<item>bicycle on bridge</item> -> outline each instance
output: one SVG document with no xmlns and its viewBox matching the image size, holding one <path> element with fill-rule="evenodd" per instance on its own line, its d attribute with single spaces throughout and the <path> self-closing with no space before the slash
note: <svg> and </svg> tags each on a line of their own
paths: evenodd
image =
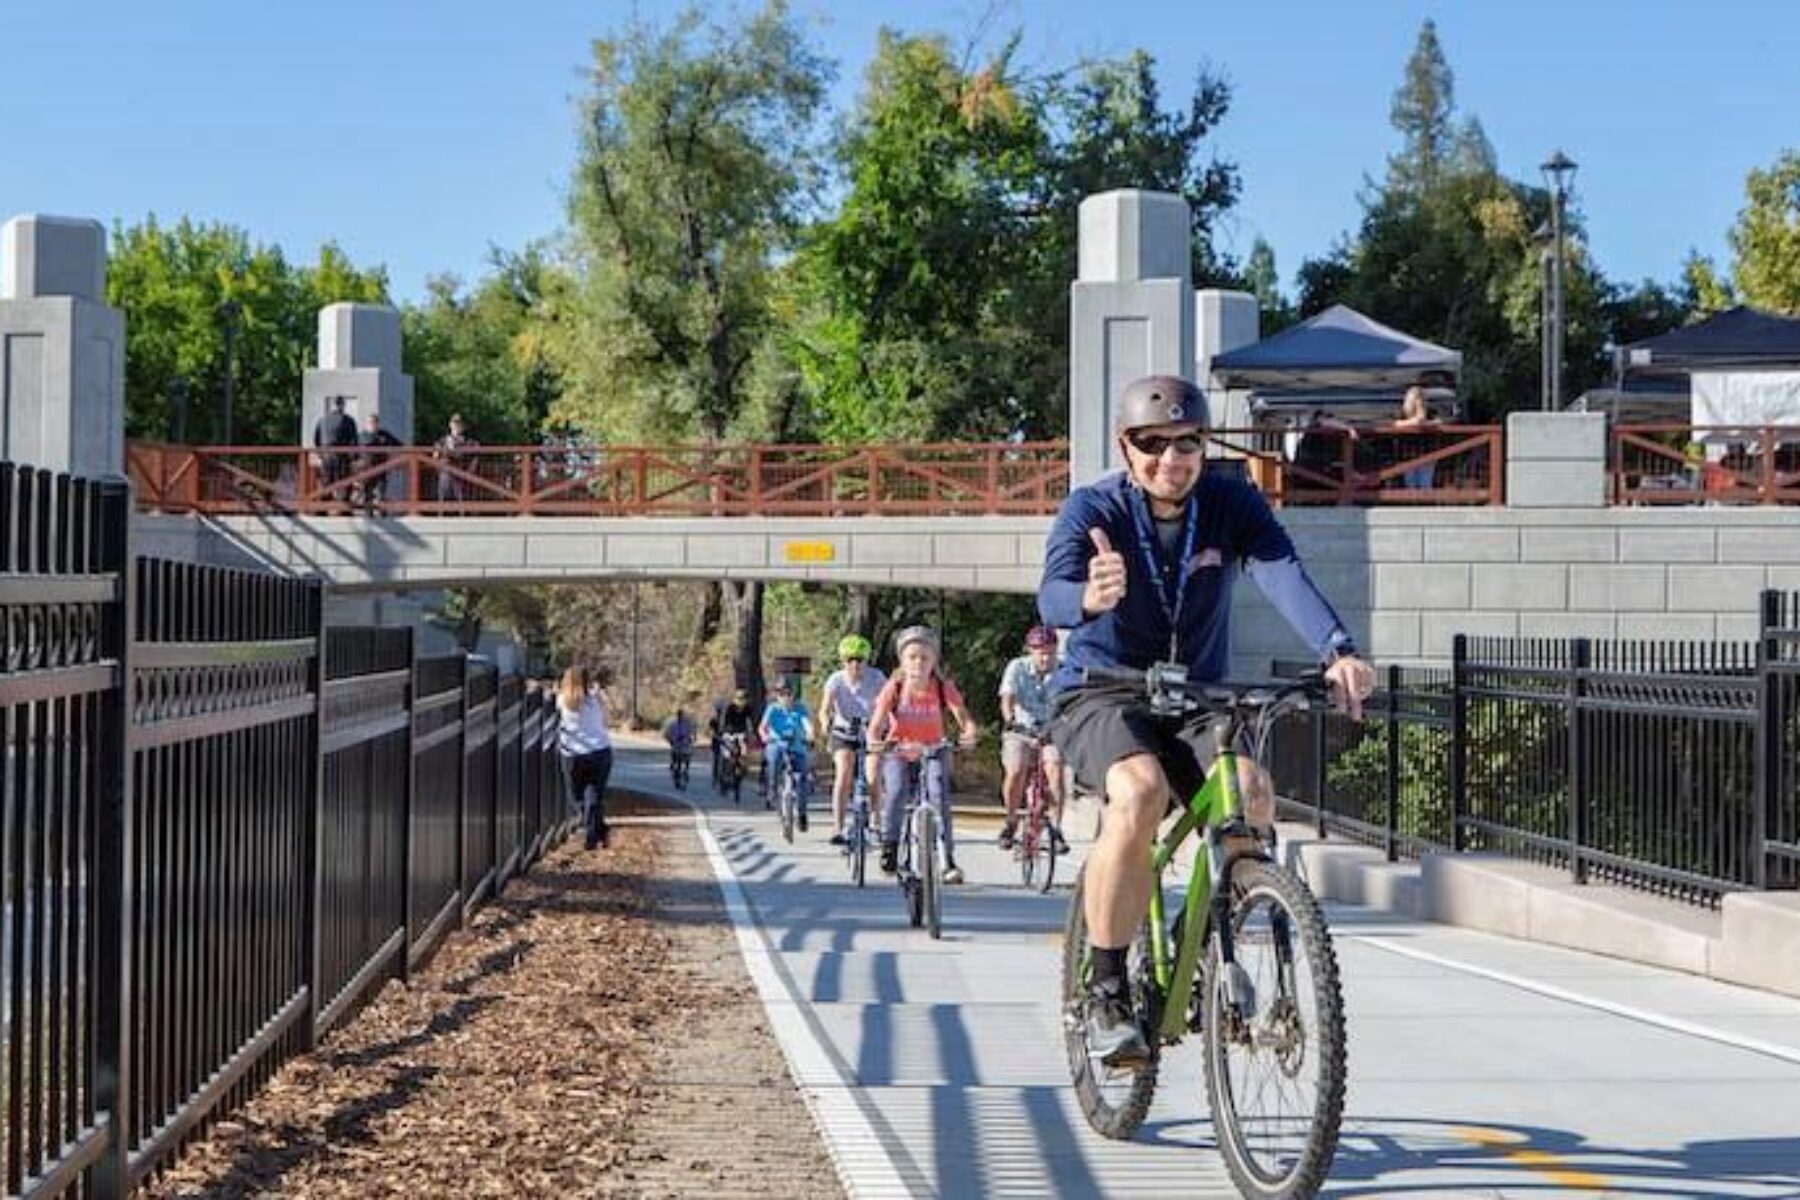
<svg viewBox="0 0 1800 1200">
<path fill-rule="evenodd" d="M 1217 714 L 1222 725 L 1220 752 L 1175 824 L 1152 848 L 1153 879 L 1148 920 L 1128 951 L 1127 993 L 1131 1014 L 1148 1048 L 1148 1059 L 1116 1066 L 1088 1043 L 1087 1005 L 1092 963 L 1084 906 L 1085 869 L 1078 875 L 1065 930 L 1061 992 L 1066 1052 L 1081 1108 L 1093 1129 L 1109 1138 L 1130 1139 L 1145 1119 L 1157 1086 L 1161 1049 L 1192 1033 L 1201 1036 L 1203 1071 L 1218 1147 L 1241 1194 L 1260 1200 L 1288 1200 L 1315 1195 L 1335 1156 L 1346 1083 L 1346 1035 L 1337 961 L 1323 911 L 1302 880 L 1270 859 L 1269 847 L 1243 818 L 1238 759 L 1243 752 L 1260 763 L 1273 722 L 1283 714 L 1329 704 L 1329 687 L 1320 671 L 1274 685 L 1191 683 L 1179 664 L 1159 664 L 1147 670 L 1089 668 L 1087 682 L 1140 686 L 1156 714 L 1185 718 Z M 1192 872 L 1172 924 L 1160 882 L 1185 842 L 1198 841 Z"/>
</svg>

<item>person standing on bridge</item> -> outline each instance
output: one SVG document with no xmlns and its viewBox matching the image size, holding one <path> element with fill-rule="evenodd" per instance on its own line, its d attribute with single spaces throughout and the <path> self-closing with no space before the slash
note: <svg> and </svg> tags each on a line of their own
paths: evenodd
<svg viewBox="0 0 1800 1200">
<path fill-rule="evenodd" d="M 361 470 L 374 473 L 367 477 L 361 486 L 365 510 L 372 514 L 378 512 L 384 499 L 390 471 L 386 469 L 393 450 L 401 445 L 398 438 L 381 426 L 378 413 L 372 411 L 364 414 L 360 443 L 364 452 L 361 456 Z"/>
<path fill-rule="evenodd" d="M 438 465 L 436 485 L 437 498 L 441 502 L 454 502 L 464 500 L 468 490 L 465 480 L 452 472 L 456 470 L 470 471 L 468 451 L 480 445 L 468 432 L 463 418 L 458 412 L 449 418 L 447 432 L 434 443 L 433 458 Z"/>
<path fill-rule="evenodd" d="M 605 792 L 612 764 L 612 752 L 602 691 L 595 687 L 587 668 L 573 665 L 564 672 L 557 693 L 559 717 L 558 747 L 568 803 L 582 814 L 587 850 L 607 844 L 609 833 L 605 813 Z"/>
<path fill-rule="evenodd" d="M 335 486 L 353 471 L 354 456 L 347 452 L 359 445 L 355 420 L 346 412 L 348 396 L 336 395 L 329 398 L 329 409 L 316 423 L 313 438 L 319 462 L 325 500 L 348 501 L 349 496 L 334 492 Z"/>
<path fill-rule="evenodd" d="M 1343 622 L 1306 573 L 1286 532 L 1250 483 L 1205 468 L 1206 398 L 1192 383 L 1175 376 L 1149 376 L 1127 383 L 1116 400 L 1115 433 L 1126 468 L 1070 492 L 1049 533 L 1037 606 L 1046 624 L 1071 630 L 1055 680 L 1051 737 L 1084 786 L 1101 790 L 1108 813 L 1086 864 L 1085 917 L 1094 953 L 1085 1009 L 1087 1044 L 1111 1066 L 1136 1067 L 1148 1060 L 1148 1045 L 1131 1016 L 1125 970 L 1128 947 L 1145 920 L 1154 879 L 1149 847 L 1175 793 L 1184 798 L 1196 791 L 1217 750 L 1214 721 L 1158 715 L 1140 689 L 1085 682 L 1085 668 L 1147 668 L 1172 664 L 1194 681 L 1218 681 L 1228 671 L 1231 586 L 1241 566 L 1325 665 L 1335 700 L 1355 719 L 1375 680 Z M 1253 827 L 1266 830 L 1274 820 L 1274 791 L 1268 776 L 1248 757 L 1239 760 L 1245 815 Z"/>
</svg>

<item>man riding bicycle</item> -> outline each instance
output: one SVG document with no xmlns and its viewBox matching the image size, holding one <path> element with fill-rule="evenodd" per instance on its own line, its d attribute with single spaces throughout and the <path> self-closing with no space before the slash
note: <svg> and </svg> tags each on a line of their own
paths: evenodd
<svg viewBox="0 0 1800 1200">
<path fill-rule="evenodd" d="M 764 744 L 764 761 L 767 767 L 767 784 L 771 798 L 776 795 L 791 757 L 792 767 L 801 782 L 801 801 L 798 824 L 803 830 L 806 826 L 805 791 L 809 759 L 809 744 L 814 737 L 810 712 L 804 703 L 796 700 L 791 687 L 786 680 L 777 680 L 771 688 L 771 700 L 762 717 L 758 732 Z"/>
<path fill-rule="evenodd" d="M 888 680 L 883 672 L 867 663 L 873 651 L 868 639 L 858 634 L 847 634 L 837 644 L 842 667 L 827 678 L 822 692 L 821 717 L 835 769 L 832 799 L 834 823 L 831 845 L 847 846 L 845 832 L 846 812 L 854 783 L 853 774 L 858 750 L 863 748 L 863 742 L 876 700 Z M 867 766 L 870 794 L 874 794 L 874 764 Z"/>
<path fill-rule="evenodd" d="M 1038 606 L 1047 625 L 1072 629 L 1056 676 L 1051 737 L 1086 787 L 1102 787 L 1107 809 L 1102 831 L 1086 862 L 1085 919 L 1094 953 L 1086 1013 L 1088 1044 L 1114 1067 L 1144 1063 L 1150 1051 L 1131 1016 L 1125 979 L 1127 949 L 1145 920 L 1154 879 L 1149 847 L 1175 793 L 1184 798 L 1196 791 L 1217 749 L 1213 723 L 1152 713 L 1141 689 L 1084 684 L 1083 670 L 1092 667 L 1147 669 L 1159 661 L 1181 664 L 1195 682 L 1221 679 L 1228 668 L 1231 584 L 1240 565 L 1325 665 L 1336 703 L 1357 718 L 1375 679 L 1343 623 L 1303 569 L 1291 541 L 1257 490 L 1241 480 L 1204 467 L 1205 396 L 1178 376 L 1149 376 L 1127 384 L 1118 396 L 1114 427 L 1126 468 L 1070 492 L 1049 534 Z M 1274 823 L 1274 792 L 1268 776 L 1245 755 L 1238 771 L 1250 825 L 1265 830 Z"/>
<path fill-rule="evenodd" d="M 735 690 L 730 702 L 719 707 L 710 723 L 713 730 L 713 775 L 716 788 L 723 786 L 722 764 L 727 754 L 735 754 L 741 770 L 746 746 L 751 730 L 753 721 L 747 690 L 740 688 Z"/>
<path fill-rule="evenodd" d="M 1051 684 L 1056 658 L 1056 634 L 1041 624 L 1030 629 L 1024 638 L 1025 655 L 1012 660 L 1004 670 L 999 689 L 1000 707 L 1003 721 L 1002 756 L 1005 818 L 998 842 L 1002 851 L 1013 849 L 1020 804 L 1024 797 L 1030 772 L 1042 768 L 1047 784 L 1050 818 L 1049 831 L 1055 854 L 1069 853 L 1060 828 L 1062 817 L 1062 760 L 1053 743 L 1044 739 L 1051 713 Z"/>
</svg>

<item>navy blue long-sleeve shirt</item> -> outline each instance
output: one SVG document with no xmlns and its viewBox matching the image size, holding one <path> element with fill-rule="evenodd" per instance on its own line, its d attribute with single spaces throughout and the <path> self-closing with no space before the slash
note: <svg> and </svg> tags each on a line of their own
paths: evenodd
<svg viewBox="0 0 1800 1200">
<path fill-rule="evenodd" d="M 1166 595 L 1160 596 L 1149 558 L 1153 554 L 1164 582 L 1174 579 L 1174 560 L 1188 549 L 1187 562 L 1180 564 L 1179 634 L 1175 659 L 1188 665 L 1191 680 L 1209 681 L 1223 678 L 1228 670 L 1231 592 L 1237 570 L 1242 566 L 1285 619 L 1322 660 L 1334 653 L 1354 653 L 1354 643 L 1339 617 L 1302 568 L 1289 537 L 1254 486 L 1216 471 L 1204 471 L 1189 498 L 1186 525 L 1173 553 L 1165 550 L 1155 531 L 1145 494 L 1120 471 L 1074 490 L 1061 508 L 1048 537 L 1038 607 L 1045 624 L 1072 630 L 1054 681 L 1058 690 L 1079 685 L 1082 668 L 1097 666 L 1144 668 L 1170 658 L 1171 624 Z M 1128 568 L 1125 594 L 1116 608 L 1089 618 L 1081 610 L 1090 560 L 1096 552 L 1088 531 L 1101 528 Z"/>
</svg>

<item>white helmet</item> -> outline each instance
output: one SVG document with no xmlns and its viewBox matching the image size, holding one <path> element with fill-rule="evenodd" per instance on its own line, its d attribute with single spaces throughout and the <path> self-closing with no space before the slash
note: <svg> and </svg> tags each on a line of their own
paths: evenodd
<svg viewBox="0 0 1800 1200">
<path fill-rule="evenodd" d="M 921 643 L 931 650 L 934 655 L 941 655 L 941 648 L 937 633 L 928 626 L 916 625 L 904 628 L 896 633 L 894 639 L 896 655 L 901 654 L 910 643 Z"/>
</svg>

